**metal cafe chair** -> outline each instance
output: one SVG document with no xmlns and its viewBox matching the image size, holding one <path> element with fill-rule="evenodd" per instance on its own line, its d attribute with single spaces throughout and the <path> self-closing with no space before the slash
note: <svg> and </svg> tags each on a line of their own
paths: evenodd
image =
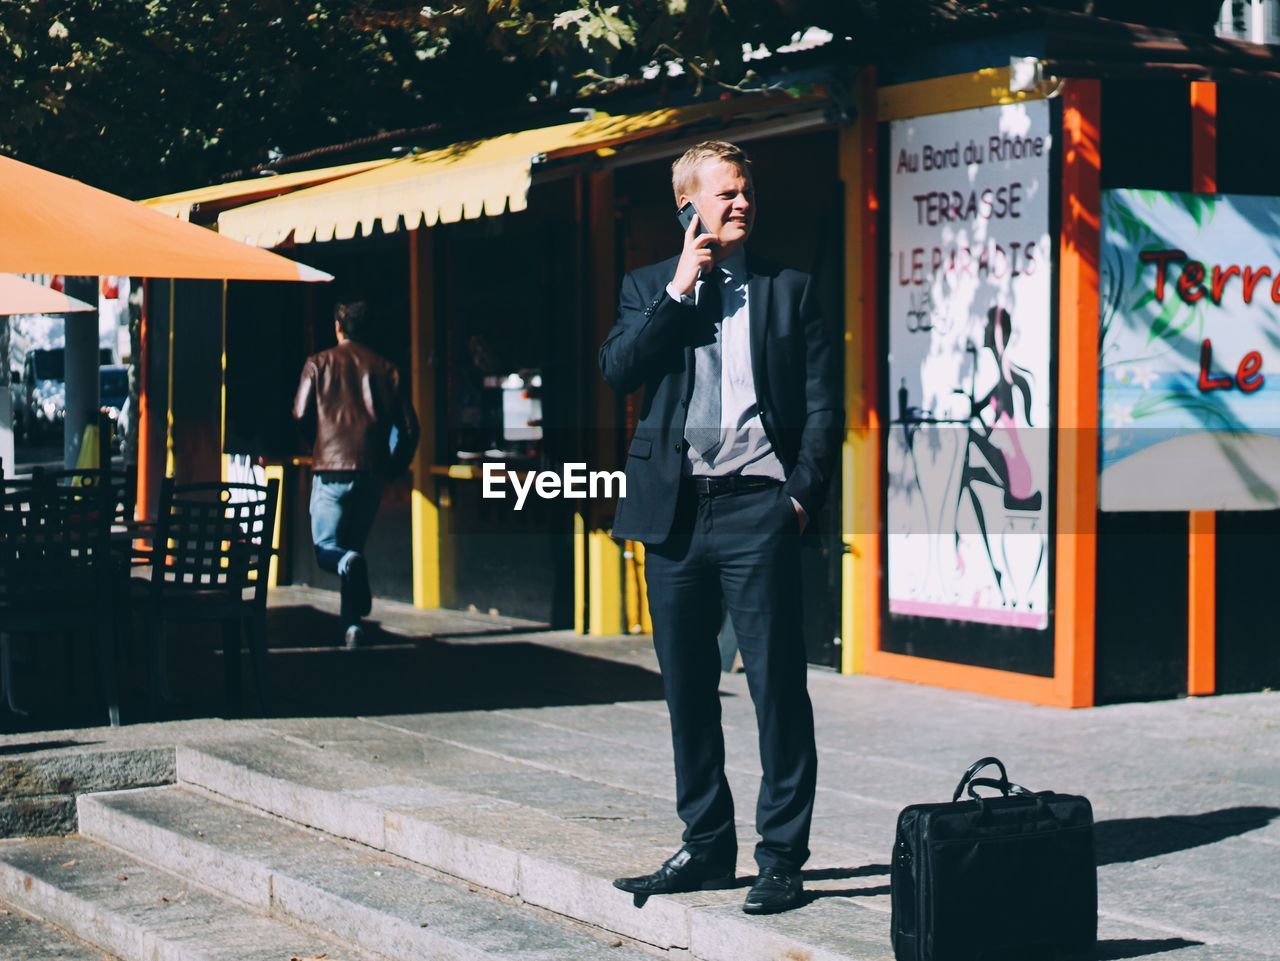
<svg viewBox="0 0 1280 961">
<path fill-rule="evenodd" d="M 267 676 L 266 595 L 279 481 L 272 478 L 266 486 L 228 482 L 178 485 L 169 477 L 162 482 L 149 564 L 149 582 L 135 582 L 144 621 L 150 680 L 149 688 L 152 711 L 157 713 L 167 693 L 164 623 L 169 622 L 221 622 L 227 702 L 241 704 L 240 655 L 242 634 L 247 630 L 258 698 L 263 711 L 269 707 L 269 685 Z"/>
<path fill-rule="evenodd" d="M 131 464 L 120 468 L 99 469 L 95 468 L 49 469 L 38 466 L 32 469 L 32 479 L 33 483 L 49 483 L 63 487 L 109 486 L 112 490 L 112 523 L 116 526 L 129 526 L 135 522 L 137 483 L 137 465 Z"/>
<path fill-rule="evenodd" d="M 32 470 L 31 483 L 74 488 L 105 488 L 103 493 L 111 510 L 111 540 L 113 550 L 116 598 L 116 636 L 118 644 L 131 637 L 130 572 L 132 568 L 147 563 L 150 551 L 138 547 L 144 537 L 148 525 L 136 522 L 137 465 L 129 464 L 121 468 L 85 468 L 51 469 L 36 465 Z M 67 639 L 67 690 L 73 687 L 73 661 L 71 655 L 71 638 Z M 130 653 L 130 645 L 123 643 L 125 655 Z M 125 670 L 129 670 L 130 664 L 126 659 Z"/>
<path fill-rule="evenodd" d="M 11 635 L 89 630 L 94 638 L 94 652 L 102 694 L 107 705 L 109 724 L 119 726 L 119 711 L 115 669 L 116 601 L 110 535 L 112 506 L 106 486 L 69 487 L 7 480 L 0 489 L 0 681 L 6 706 L 14 713 L 25 714 L 15 703 L 10 647 Z"/>
</svg>

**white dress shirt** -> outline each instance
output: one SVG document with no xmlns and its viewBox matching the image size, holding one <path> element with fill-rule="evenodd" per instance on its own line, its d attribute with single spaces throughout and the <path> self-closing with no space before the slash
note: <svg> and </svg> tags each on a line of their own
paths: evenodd
<svg viewBox="0 0 1280 961">
<path fill-rule="evenodd" d="M 666 289 L 671 297 L 684 303 L 698 303 L 704 283 L 715 281 L 721 283 L 724 314 L 721 331 L 721 428 L 725 433 L 720 446 L 708 459 L 687 445 L 685 472 L 694 476 L 758 476 L 785 482 L 785 471 L 763 429 L 752 368 L 750 333 L 748 277 L 744 252 L 739 250 L 712 267 L 709 278 L 697 280 L 693 297 L 680 296 L 670 283 Z"/>
</svg>

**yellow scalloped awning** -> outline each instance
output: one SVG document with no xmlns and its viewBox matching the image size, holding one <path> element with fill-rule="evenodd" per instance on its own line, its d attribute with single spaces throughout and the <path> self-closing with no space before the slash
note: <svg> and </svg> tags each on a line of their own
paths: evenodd
<svg viewBox="0 0 1280 961">
<path fill-rule="evenodd" d="M 593 119 L 464 142 L 398 159 L 380 168 L 221 213 L 218 222 L 221 234 L 261 247 L 276 247 L 292 236 L 296 243 L 351 239 L 359 232 L 369 236 L 376 224 L 385 232 L 502 214 L 525 210 L 534 161 L 557 159 L 623 144 L 703 121 L 787 113 L 802 107 L 813 109 L 813 97 L 745 97 L 619 116 L 598 115 Z"/>
<path fill-rule="evenodd" d="M 162 213 L 166 213 L 188 221 L 194 208 L 204 204 L 247 203 L 268 199 L 293 191 L 344 178 L 393 163 L 395 158 L 373 160 L 231 182 L 154 197 L 139 201 L 143 205 Z"/>
</svg>

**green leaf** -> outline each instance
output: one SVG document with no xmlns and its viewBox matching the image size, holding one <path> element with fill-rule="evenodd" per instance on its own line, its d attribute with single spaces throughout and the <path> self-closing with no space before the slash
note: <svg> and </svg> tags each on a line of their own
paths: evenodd
<svg viewBox="0 0 1280 961">
<path fill-rule="evenodd" d="M 1185 305 L 1177 297 L 1170 297 L 1160 314 L 1153 323 L 1149 332 L 1147 340 L 1148 344 L 1161 337 L 1174 321 Z"/>
<path fill-rule="evenodd" d="M 560 12 L 552 21 L 553 29 L 567 29 L 571 26 L 580 23 L 591 16 L 591 12 L 586 9 L 581 8 Z"/>
<path fill-rule="evenodd" d="M 1196 309 L 1191 309 L 1186 315 L 1176 326 L 1171 326 L 1166 335 L 1167 339 L 1172 339 L 1185 331 L 1200 316 L 1200 312 Z M 1198 303 L 1195 307 L 1199 307 Z"/>
<path fill-rule="evenodd" d="M 1199 200 L 1194 196 L 1184 196 L 1184 205 L 1194 220 L 1198 228 L 1202 226 L 1202 208 Z"/>
<path fill-rule="evenodd" d="M 1148 304 L 1155 300 L 1155 295 L 1154 290 L 1149 289 L 1131 305 L 1129 309 L 1133 312 L 1138 312 Z"/>
</svg>

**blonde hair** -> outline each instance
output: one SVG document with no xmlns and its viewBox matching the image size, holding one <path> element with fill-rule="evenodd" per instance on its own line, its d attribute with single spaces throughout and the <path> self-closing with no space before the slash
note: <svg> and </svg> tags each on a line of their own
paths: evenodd
<svg viewBox="0 0 1280 961">
<path fill-rule="evenodd" d="M 710 159 L 716 159 L 736 165 L 745 177 L 751 179 L 751 163 L 745 151 L 736 144 L 723 141 L 705 141 L 692 146 L 672 164 L 672 183 L 674 196 L 677 203 L 681 194 L 690 195 L 697 189 L 697 170 L 703 161 Z"/>
</svg>

